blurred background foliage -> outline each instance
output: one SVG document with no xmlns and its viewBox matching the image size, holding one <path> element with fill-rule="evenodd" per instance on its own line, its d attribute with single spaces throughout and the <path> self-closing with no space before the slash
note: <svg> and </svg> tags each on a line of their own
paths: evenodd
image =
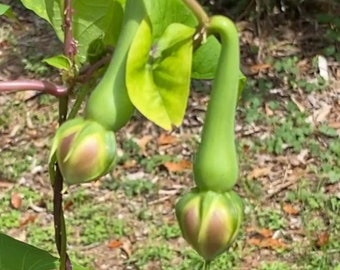
<svg viewBox="0 0 340 270">
<path fill-rule="evenodd" d="M 336 13 L 340 11 L 340 0 L 199 0 L 199 2 L 209 9 L 213 13 L 223 13 L 228 15 L 237 20 L 268 17 L 282 15 L 288 16 L 290 18 L 297 18 L 301 16 L 307 16 L 322 12 L 329 12 Z"/>
</svg>

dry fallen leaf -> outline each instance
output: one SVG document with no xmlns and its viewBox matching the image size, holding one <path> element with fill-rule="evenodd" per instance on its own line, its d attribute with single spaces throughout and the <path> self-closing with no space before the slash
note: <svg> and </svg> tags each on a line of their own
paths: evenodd
<svg viewBox="0 0 340 270">
<path fill-rule="evenodd" d="M 319 109 L 314 111 L 313 113 L 313 117 L 315 122 L 318 123 L 324 122 L 331 111 L 332 107 L 333 106 L 328 105 L 324 105 Z"/>
<path fill-rule="evenodd" d="M 305 109 L 304 105 L 297 100 L 294 96 L 291 96 L 291 99 L 296 106 L 297 106 L 300 111 L 301 112 L 305 112 L 306 109 Z"/>
<path fill-rule="evenodd" d="M 14 183 L 9 182 L 5 181 L 1 181 L 0 179 L 0 189 L 10 188 L 13 187 Z"/>
<path fill-rule="evenodd" d="M 111 249 L 121 248 L 120 247 L 124 244 L 119 240 L 113 240 L 109 242 L 108 247 Z"/>
<path fill-rule="evenodd" d="M 271 65 L 269 64 L 257 64 L 252 66 L 251 65 L 250 70 L 252 74 L 256 74 L 260 72 L 264 71 L 271 68 Z"/>
<path fill-rule="evenodd" d="M 265 112 L 267 116 L 273 116 L 274 114 L 273 110 L 269 107 L 268 103 L 265 103 Z"/>
<path fill-rule="evenodd" d="M 192 167 L 192 163 L 190 161 L 186 160 L 182 160 L 178 162 L 164 162 L 163 164 L 166 169 L 170 172 L 181 172 L 185 170 L 193 168 Z"/>
<path fill-rule="evenodd" d="M 269 229 L 263 228 L 259 228 L 249 227 L 245 230 L 252 235 L 254 235 L 254 234 L 264 238 L 268 238 L 273 236 L 273 231 Z"/>
<path fill-rule="evenodd" d="M 249 244 L 257 246 L 263 248 L 269 248 L 274 249 L 281 248 L 285 248 L 287 245 L 279 239 L 269 238 L 262 239 L 256 238 L 250 238 L 248 241 Z"/>
<path fill-rule="evenodd" d="M 12 193 L 11 196 L 11 206 L 15 209 L 17 209 L 21 207 L 22 203 L 22 198 L 21 194 L 17 193 Z"/>
<path fill-rule="evenodd" d="M 329 81 L 328 64 L 327 60 L 324 56 L 318 55 L 317 61 L 318 60 L 319 75 L 327 82 Z"/>
<path fill-rule="evenodd" d="M 322 232 L 317 234 L 317 238 L 316 243 L 315 243 L 318 248 L 320 248 L 326 245 L 329 241 L 329 236 L 328 232 Z"/>
<path fill-rule="evenodd" d="M 250 227 L 246 229 L 248 234 L 250 234 L 250 237 L 248 241 L 249 244 L 257 246 L 263 248 L 272 248 L 270 249 L 282 248 L 286 247 L 286 245 L 281 239 L 275 238 L 274 237 L 274 233 L 272 230 L 264 228 L 258 228 Z"/>
<path fill-rule="evenodd" d="M 340 129 L 340 122 L 332 122 L 328 123 L 328 126 L 335 129 Z"/>
<path fill-rule="evenodd" d="M 177 142 L 177 137 L 174 136 L 169 134 L 163 133 L 162 133 L 157 140 L 158 145 L 166 145 L 173 144 Z"/>
<path fill-rule="evenodd" d="M 73 202 L 72 200 L 67 200 L 64 204 L 64 211 L 67 211 L 72 210 Z"/>
<path fill-rule="evenodd" d="M 289 215 L 297 215 L 299 212 L 299 210 L 291 204 L 284 204 L 283 207 L 284 212 L 288 214 Z"/>
<path fill-rule="evenodd" d="M 21 218 L 20 225 L 18 225 L 22 228 L 23 227 L 30 223 L 34 223 L 34 222 L 36 219 L 38 215 L 36 214 L 30 214 L 26 216 L 22 219 Z"/>
<path fill-rule="evenodd" d="M 136 139 L 135 141 L 139 147 L 140 147 L 143 154 L 145 153 L 146 149 L 146 145 L 151 141 L 153 137 L 149 135 L 146 135 L 139 139 Z"/>
<path fill-rule="evenodd" d="M 254 179 L 264 176 L 268 175 L 271 171 L 271 167 L 264 167 L 260 168 L 255 168 L 248 174 L 248 178 L 250 179 Z"/>
<path fill-rule="evenodd" d="M 32 90 L 29 90 L 25 91 L 21 91 L 16 93 L 15 96 L 15 100 L 23 101 L 27 101 L 33 98 L 34 98 L 40 94 L 38 91 Z"/>
<path fill-rule="evenodd" d="M 129 159 L 123 164 L 123 168 L 126 169 L 132 168 L 136 166 L 137 162 L 135 159 Z"/>
<path fill-rule="evenodd" d="M 124 241 L 122 247 L 121 245 L 121 249 L 125 254 L 127 258 L 131 257 L 132 251 L 132 245 L 130 241 Z"/>
</svg>

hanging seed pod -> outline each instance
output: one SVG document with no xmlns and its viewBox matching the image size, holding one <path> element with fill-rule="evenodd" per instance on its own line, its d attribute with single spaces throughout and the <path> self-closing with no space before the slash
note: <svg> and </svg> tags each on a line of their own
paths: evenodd
<svg viewBox="0 0 340 270">
<path fill-rule="evenodd" d="M 201 140 L 193 165 L 194 180 L 198 188 L 205 191 L 209 190 L 217 192 L 225 192 L 231 190 L 236 183 L 239 175 L 238 161 L 236 148 L 234 127 L 239 84 L 239 70 L 240 54 L 238 37 L 238 33 L 235 24 L 229 19 L 223 16 L 216 15 L 212 17 L 207 27 L 208 33 L 220 35 L 222 45 L 216 72 L 203 128 Z"/>
<path fill-rule="evenodd" d="M 115 48 L 113 56 L 103 77 L 90 95 L 85 111 L 85 118 L 94 120 L 104 126 L 105 128 L 116 132 L 128 122 L 134 111 L 134 107 L 130 100 L 126 86 L 126 62 L 130 46 L 141 22 L 146 15 L 146 13 L 143 1 L 127 0 L 125 6 L 125 13 L 120 34 Z"/>
<path fill-rule="evenodd" d="M 180 199 L 176 205 L 176 215 L 183 237 L 206 261 L 210 261 L 225 251 L 234 240 L 240 228 L 243 217 L 243 204 L 241 198 L 233 191 L 222 193 L 218 193 L 211 191 L 202 192 L 195 188 Z"/>
<path fill-rule="evenodd" d="M 85 120 L 81 118 L 75 118 L 64 123 L 57 131 L 53 143 L 50 158 L 55 154 L 57 159 L 60 170 L 67 184 L 77 184 L 92 181 L 109 172 L 112 168 L 115 162 L 116 156 L 116 144 L 114 132 L 107 130 L 102 126 L 96 122 L 89 120 Z"/>
</svg>

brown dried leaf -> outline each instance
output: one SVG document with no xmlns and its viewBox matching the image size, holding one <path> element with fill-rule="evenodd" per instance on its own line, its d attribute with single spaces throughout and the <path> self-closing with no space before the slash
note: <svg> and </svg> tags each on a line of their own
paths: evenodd
<svg viewBox="0 0 340 270">
<path fill-rule="evenodd" d="M 257 238 L 253 238 L 253 237 L 249 239 L 248 242 L 250 245 L 260 246 L 261 242 L 261 240 Z"/>
<path fill-rule="evenodd" d="M 328 244 L 329 240 L 329 234 L 326 232 L 320 232 L 322 233 L 318 233 L 316 243 L 315 243 L 318 248 L 320 248 Z"/>
<path fill-rule="evenodd" d="M 298 209 L 291 204 L 284 204 L 283 207 L 283 211 L 289 215 L 295 215 L 299 214 L 299 209 Z"/>
<path fill-rule="evenodd" d="M 182 160 L 178 162 L 164 162 L 163 164 L 168 171 L 171 172 L 181 172 L 185 170 L 193 168 L 192 167 L 192 163 L 190 161 L 186 160 Z"/>
<path fill-rule="evenodd" d="M 111 249 L 121 248 L 120 247 L 124 244 L 119 240 L 113 240 L 109 242 L 108 247 Z"/>
<path fill-rule="evenodd" d="M 170 134 L 162 133 L 157 140 L 158 145 L 166 145 L 173 144 L 177 142 L 177 137 L 174 136 Z"/>
<path fill-rule="evenodd" d="M 0 179 L 0 189 L 10 188 L 13 187 L 14 184 L 10 182 L 2 181 Z"/>
<path fill-rule="evenodd" d="M 265 112 L 267 116 L 273 116 L 274 114 L 274 113 L 270 108 L 268 104 L 269 103 L 265 103 Z"/>
<path fill-rule="evenodd" d="M 293 102 L 298 108 L 300 112 L 305 112 L 306 109 L 305 108 L 303 104 L 298 101 L 297 100 L 294 96 L 291 96 L 291 99 Z"/>
<path fill-rule="evenodd" d="M 331 122 L 327 125 L 330 127 L 336 129 L 340 129 L 340 122 Z"/>
<path fill-rule="evenodd" d="M 248 178 L 250 179 L 254 179 L 264 176 L 268 175 L 271 171 L 271 167 L 264 167 L 260 168 L 255 168 L 248 174 Z"/>
<path fill-rule="evenodd" d="M 269 64 L 265 64 L 261 63 L 263 64 L 257 64 L 250 67 L 250 70 L 252 74 L 256 74 L 260 72 L 264 71 L 271 68 L 271 65 Z"/>
<path fill-rule="evenodd" d="M 33 98 L 34 98 L 40 94 L 38 91 L 32 90 L 29 90 L 25 91 L 21 91 L 16 93 L 15 96 L 16 100 L 25 101 L 29 100 Z"/>
<path fill-rule="evenodd" d="M 143 154 L 145 154 L 147 144 L 151 141 L 153 137 L 150 135 L 146 135 L 142 137 L 143 138 L 138 139 L 135 141 L 139 147 L 140 147 Z"/>
<path fill-rule="evenodd" d="M 257 235 L 258 237 L 263 238 L 268 238 L 273 236 L 273 231 L 269 229 L 263 228 L 258 228 L 250 227 L 246 229 L 248 233 Z"/>
<path fill-rule="evenodd" d="M 29 215 L 24 217 L 20 222 L 20 226 L 19 224 L 20 228 L 21 228 L 25 226 L 30 223 L 34 223 L 38 215 L 36 214 L 29 214 Z"/>
<path fill-rule="evenodd" d="M 258 229 L 257 232 L 263 236 L 265 238 L 267 238 L 272 237 L 273 233 L 273 231 L 269 229 L 263 228 L 262 229 Z"/>
<path fill-rule="evenodd" d="M 331 111 L 332 107 L 332 106 L 329 105 L 325 105 L 319 109 L 314 111 L 313 116 L 314 119 L 316 123 L 324 122 Z"/>
<path fill-rule="evenodd" d="M 64 203 L 64 208 L 63 206 L 65 212 L 66 211 L 72 210 L 73 202 L 72 200 L 69 200 Z"/>
<path fill-rule="evenodd" d="M 126 169 L 132 168 L 136 166 L 137 162 L 135 159 L 128 159 L 123 165 L 122 167 Z"/>
<path fill-rule="evenodd" d="M 130 241 L 124 241 L 122 247 L 121 245 L 121 250 L 126 254 L 127 258 L 131 257 L 132 251 L 132 245 Z"/>
<path fill-rule="evenodd" d="M 274 249 L 281 248 L 285 248 L 287 245 L 279 239 L 271 238 L 260 239 L 256 238 L 250 238 L 248 241 L 249 244 L 257 246 L 263 248 L 269 248 Z"/>
<path fill-rule="evenodd" d="M 21 194 L 17 193 L 12 193 L 11 196 L 11 206 L 15 209 L 19 209 L 21 207 L 22 203 L 22 198 Z"/>
</svg>

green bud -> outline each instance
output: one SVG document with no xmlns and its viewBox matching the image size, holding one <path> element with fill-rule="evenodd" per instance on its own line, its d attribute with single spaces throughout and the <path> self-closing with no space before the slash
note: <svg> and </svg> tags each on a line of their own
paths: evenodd
<svg viewBox="0 0 340 270">
<path fill-rule="evenodd" d="M 76 118 L 66 122 L 58 129 L 54 138 L 50 158 L 50 160 L 55 153 L 60 170 L 67 184 L 77 184 L 92 181 L 109 172 L 115 164 L 116 152 L 116 144 L 114 132 L 106 130 L 103 126 L 92 120 L 85 120 L 81 118 Z"/>
<path fill-rule="evenodd" d="M 234 191 L 230 191 L 223 193 L 218 193 L 211 191 L 201 192 L 196 188 L 183 196 L 176 204 L 176 215 L 183 237 L 206 261 L 210 261 L 225 251 L 235 239 L 238 233 L 243 217 L 243 204 L 241 199 Z"/>
</svg>

